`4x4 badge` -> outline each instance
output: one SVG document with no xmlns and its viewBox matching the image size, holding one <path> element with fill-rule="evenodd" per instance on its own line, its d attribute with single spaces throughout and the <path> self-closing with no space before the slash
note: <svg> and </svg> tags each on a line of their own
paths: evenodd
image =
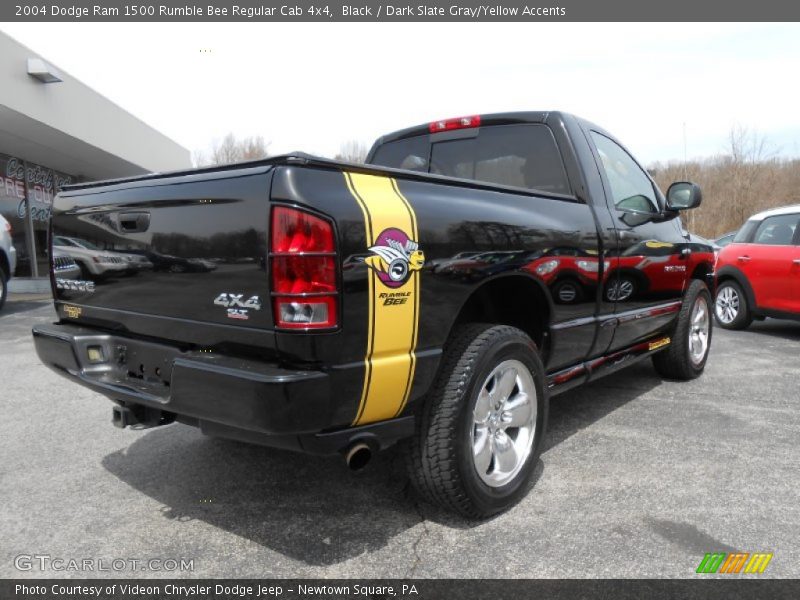
<svg viewBox="0 0 800 600">
<path fill-rule="evenodd" d="M 413 271 L 421 270 L 425 262 L 424 253 L 420 250 L 417 242 L 410 239 L 406 233 L 397 228 L 387 228 L 375 239 L 375 244 L 368 249 L 373 255 L 364 259 L 365 263 L 374 270 L 382 283 L 391 288 L 397 288 L 403 285 L 408 279 Z"/>
<path fill-rule="evenodd" d="M 228 308 L 236 308 L 260 310 L 262 306 L 261 299 L 257 296 L 253 296 L 246 300 L 243 300 L 244 294 L 221 293 L 214 301 L 214 304 Z"/>
<path fill-rule="evenodd" d="M 214 300 L 214 304 L 220 306 L 227 308 L 227 317 L 232 319 L 245 320 L 249 320 L 249 309 L 259 310 L 263 307 L 259 296 L 253 296 L 245 300 L 244 294 L 222 293 Z"/>
</svg>

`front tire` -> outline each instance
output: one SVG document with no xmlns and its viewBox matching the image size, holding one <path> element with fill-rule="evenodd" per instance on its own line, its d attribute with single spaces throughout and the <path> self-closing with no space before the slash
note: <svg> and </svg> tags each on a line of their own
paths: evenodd
<svg viewBox="0 0 800 600">
<path fill-rule="evenodd" d="M 524 332 L 513 327 L 484 324 L 467 324 L 454 331 L 446 347 L 437 378 L 418 415 L 415 435 L 402 445 L 412 484 L 419 494 L 428 501 L 471 518 L 487 517 L 511 507 L 528 492 L 541 449 L 546 427 L 548 404 L 544 382 L 544 369 L 535 344 Z"/>
<path fill-rule="evenodd" d="M 731 280 L 726 280 L 718 286 L 715 303 L 715 316 L 718 324 L 725 329 L 736 330 L 746 329 L 751 323 L 753 319 L 746 295 L 745 295 L 741 286 L 735 281 Z"/>
<path fill-rule="evenodd" d="M 702 281 L 692 280 L 686 293 L 672 337 L 670 345 L 664 350 L 654 355 L 652 360 L 656 370 L 662 377 L 678 380 L 690 380 L 699 377 L 704 370 L 710 348 L 713 329 L 713 320 L 711 314 L 712 301 L 708 288 Z"/>
</svg>

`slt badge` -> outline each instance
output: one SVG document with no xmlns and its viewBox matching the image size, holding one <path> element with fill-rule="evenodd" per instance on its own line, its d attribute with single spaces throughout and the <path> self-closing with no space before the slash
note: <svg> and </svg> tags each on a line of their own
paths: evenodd
<svg viewBox="0 0 800 600">
<path fill-rule="evenodd" d="M 262 306 L 261 299 L 257 296 L 253 296 L 248 299 L 244 300 L 244 294 L 222 293 L 214 299 L 214 304 L 220 306 L 227 308 L 227 314 L 228 318 L 240 320 L 249 320 L 249 309 L 257 310 L 261 310 Z"/>
</svg>

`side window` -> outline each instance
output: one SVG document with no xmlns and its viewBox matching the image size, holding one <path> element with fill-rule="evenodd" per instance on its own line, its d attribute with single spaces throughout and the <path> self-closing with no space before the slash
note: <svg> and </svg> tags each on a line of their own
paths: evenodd
<svg viewBox="0 0 800 600">
<path fill-rule="evenodd" d="M 753 242 L 757 244 L 774 245 L 792 245 L 795 234 L 797 230 L 800 215 L 795 214 L 770 217 L 763 220 L 756 231 Z"/>
<path fill-rule="evenodd" d="M 658 212 L 659 208 L 652 182 L 646 174 L 626 151 L 612 140 L 594 131 L 591 134 L 611 189 L 611 193 L 615 206 L 621 210 L 631 210 L 641 212 Z"/>
<path fill-rule="evenodd" d="M 738 231 L 733 238 L 732 243 L 747 243 L 749 242 L 754 231 L 758 225 L 757 221 L 750 220 L 745 223 Z"/>
</svg>

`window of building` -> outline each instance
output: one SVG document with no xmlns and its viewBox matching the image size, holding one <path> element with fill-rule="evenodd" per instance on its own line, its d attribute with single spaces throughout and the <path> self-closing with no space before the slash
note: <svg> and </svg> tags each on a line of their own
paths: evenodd
<svg viewBox="0 0 800 600">
<path fill-rule="evenodd" d="M 65 185 L 74 181 L 73 177 L 38 164 L 27 162 L 19 158 L 0 154 L 0 213 L 11 223 L 13 243 L 16 249 L 18 259 L 16 277 L 31 277 L 37 274 L 41 277 L 46 277 L 49 271 L 49 261 L 47 253 L 47 234 L 54 196 Z"/>
</svg>

